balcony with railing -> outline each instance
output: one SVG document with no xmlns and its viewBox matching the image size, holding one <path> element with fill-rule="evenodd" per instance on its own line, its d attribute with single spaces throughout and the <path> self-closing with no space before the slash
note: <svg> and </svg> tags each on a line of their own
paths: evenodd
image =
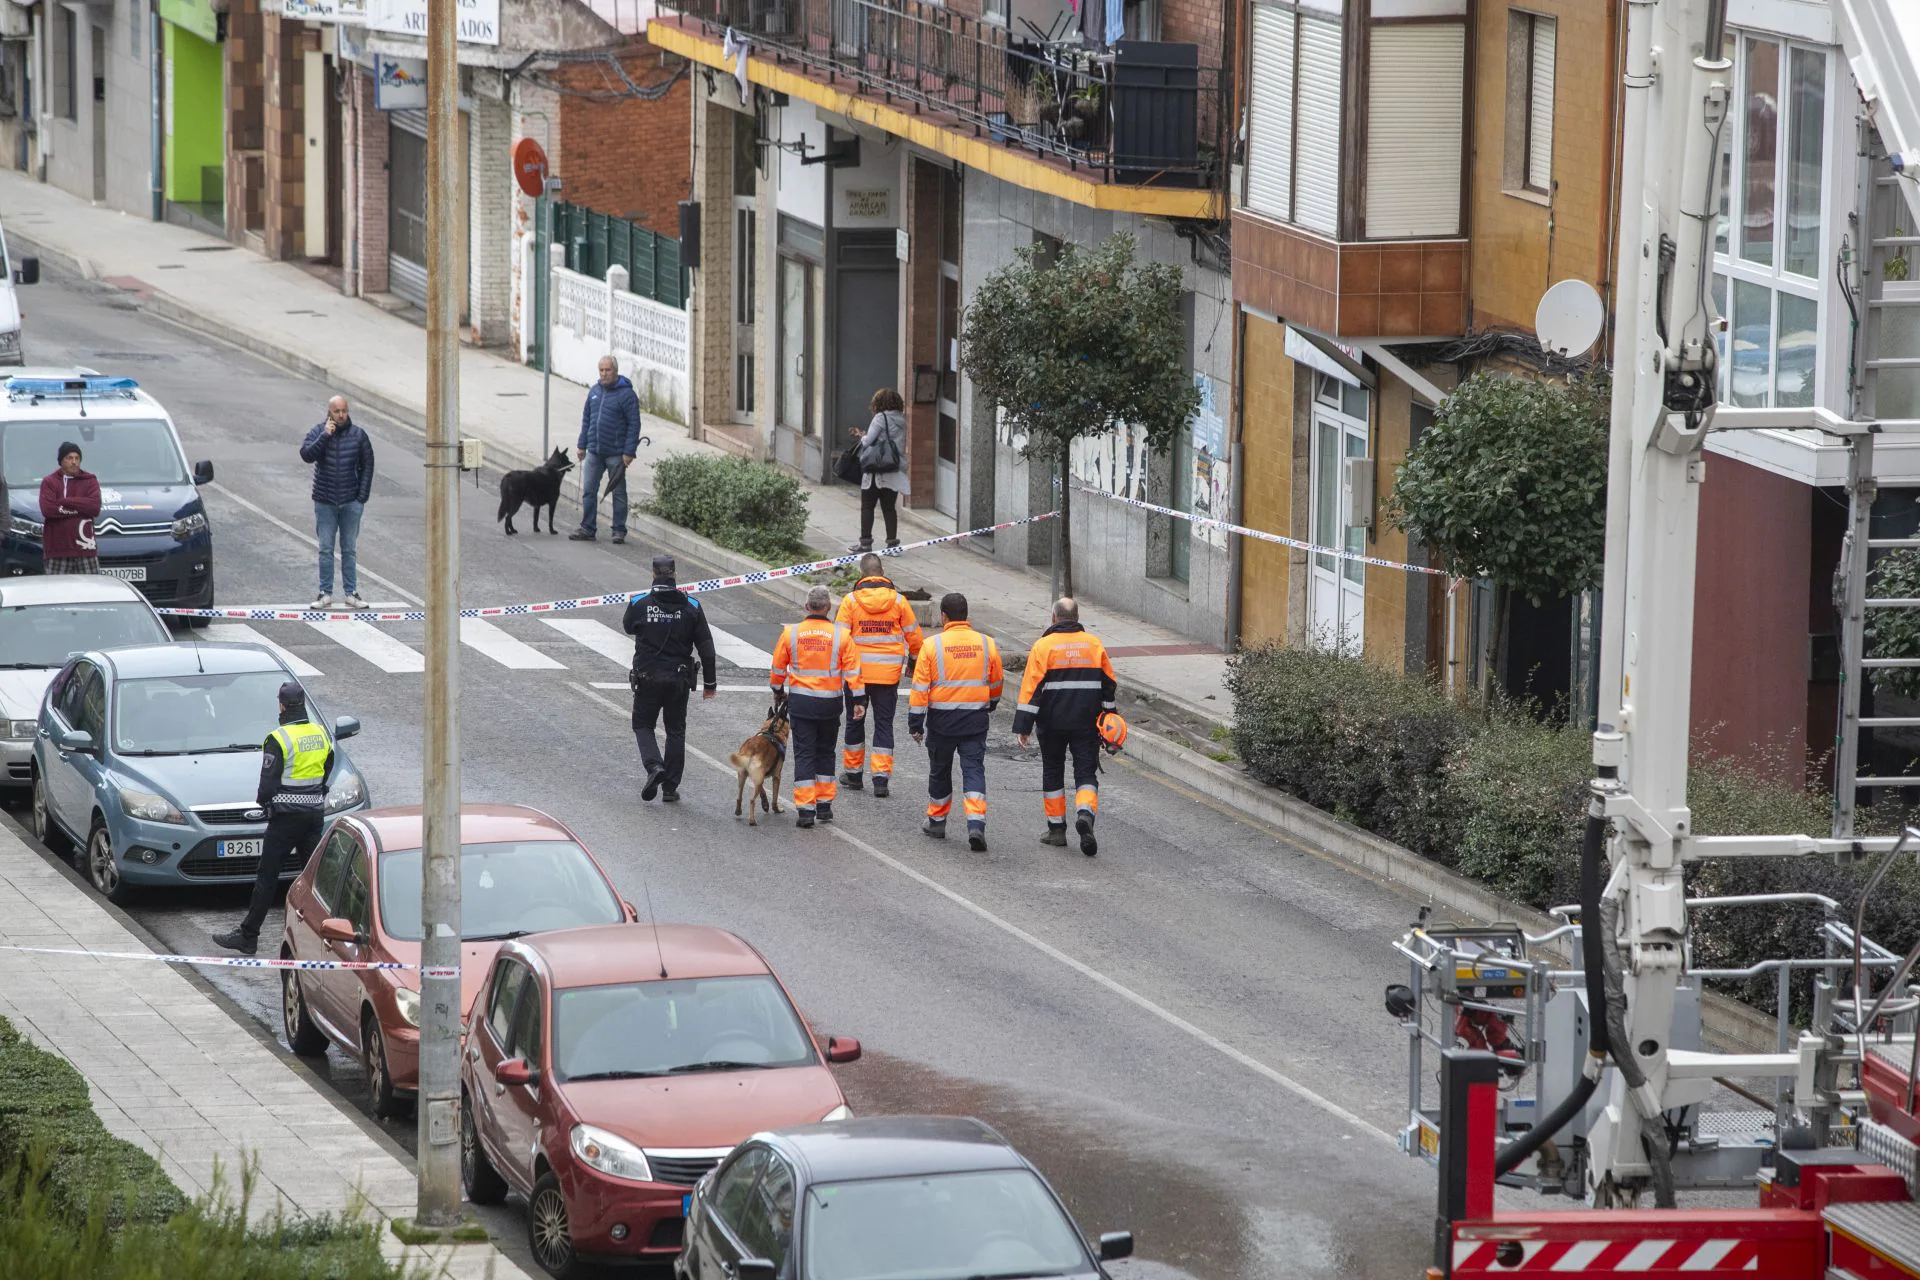
<svg viewBox="0 0 1920 1280">
<path fill-rule="evenodd" d="M 748 47 L 749 79 L 925 145 L 1002 178 L 1098 207 L 1181 216 L 1219 216 L 1227 168 L 1221 68 L 1202 65 L 1199 45 L 1126 40 L 1103 50 L 1074 41 L 1031 41 L 1012 38 L 1007 28 L 919 0 L 661 0 L 662 13 L 649 26 L 649 40 L 699 62 L 732 72 L 723 48 L 727 31 Z"/>
</svg>

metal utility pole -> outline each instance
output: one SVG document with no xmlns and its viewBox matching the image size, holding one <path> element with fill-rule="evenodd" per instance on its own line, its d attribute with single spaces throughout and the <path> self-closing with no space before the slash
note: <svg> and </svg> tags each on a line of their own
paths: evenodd
<svg viewBox="0 0 1920 1280">
<path fill-rule="evenodd" d="M 461 208 L 455 189 L 459 180 L 456 39 L 457 0 L 428 0 L 427 288 L 428 351 L 426 494 L 427 586 L 423 764 L 422 998 L 419 1079 L 417 1224 L 430 1227 L 452 1226 L 459 1220 L 461 1198 L 458 1153 L 460 970 L 460 758 L 457 717 L 459 544 L 458 539 L 458 306 L 464 274 L 456 246 L 465 241 L 454 221 Z"/>
</svg>

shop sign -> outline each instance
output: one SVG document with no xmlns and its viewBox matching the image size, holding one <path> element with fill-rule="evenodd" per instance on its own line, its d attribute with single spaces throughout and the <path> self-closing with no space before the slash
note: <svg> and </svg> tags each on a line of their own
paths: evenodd
<svg viewBox="0 0 1920 1280">
<path fill-rule="evenodd" d="M 427 35 L 427 0 L 366 0 L 366 26 L 371 30 L 425 39 Z M 460 42 L 497 46 L 500 42 L 500 0 L 457 0 L 457 38 Z"/>
<path fill-rule="evenodd" d="M 280 0 L 280 11 L 286 19 L 349 25 L 363 25 L 366 20 L 366 0 Z"/>
<path fill-rule="evenodd" d="M 375 91 L 375 107 L 382 110 L 423 110 L 427 108 L 427 65 L 424 59 L 399 58 L 376 53 L 374 57 Z"/>
<path fill-rule="evenodd" d="M 890 216 L 890 188 L 849 188 L 845 191 L 847 203 L 847 216 L 851 218 L 864 218 L 885 219 Z"/>
</svg>

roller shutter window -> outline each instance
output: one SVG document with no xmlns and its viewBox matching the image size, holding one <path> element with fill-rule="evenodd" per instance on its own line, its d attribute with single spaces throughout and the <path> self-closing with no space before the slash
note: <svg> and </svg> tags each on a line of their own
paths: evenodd
<svg viewBox="0 0 1920 1280">
<path fill-rule="evenodd" d="M 1529 93 L 1527 119 L 1526 187 L 1543 194 L 1552 192 L 1552 146 L 1554 114 L 1555 56 L 1557 22 L 1553 18 L 1535 15 L 1531 19 L 1529 62 Z"/>
<path fill-rule="evenodd" d="M 1297 144 L 1294 170 L 1295 224 L 1329 235 L 1338 235 L 1341 133 L 1341 32 L 1338 23 L 1305 16 L 1300 18 L 1298 47 Z"/>
<path fill-rule="evenodd" d="M 1292 218 L 1295 15 L 1290 11 L 1255 4 L 1252 19 L 1252 73 L 1246 183 L 1246 204 L 1252 210 L 1284 221 Z"/>
<path fill-rule="evenodd" d="M 1463 106 L 1465 27 L 1457 24 L 1375 26 L 1371 34 L 1365 235 L 1370 239 L 1459 235 L 1462 185 Z"/>
</svg>

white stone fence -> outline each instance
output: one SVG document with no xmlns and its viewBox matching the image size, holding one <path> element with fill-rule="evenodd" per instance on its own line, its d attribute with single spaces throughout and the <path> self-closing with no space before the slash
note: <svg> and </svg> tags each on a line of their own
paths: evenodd
<svg viewBox="0 0 1920 1280">
<path fill-rule="evenodd" d="M 634 385 L 645 412 L 685 423 L 689 401 L 689 324 L 687 312 L 629 292 L 626 268 L 616 265 L 609 268 L 604 282 L 564 267 L 565 246 L 554 245 L 552 252 L 550 315 L 552 372 L 585 385 L 596 381 L 599 358 L 611 352 Z"/>
</svg>

